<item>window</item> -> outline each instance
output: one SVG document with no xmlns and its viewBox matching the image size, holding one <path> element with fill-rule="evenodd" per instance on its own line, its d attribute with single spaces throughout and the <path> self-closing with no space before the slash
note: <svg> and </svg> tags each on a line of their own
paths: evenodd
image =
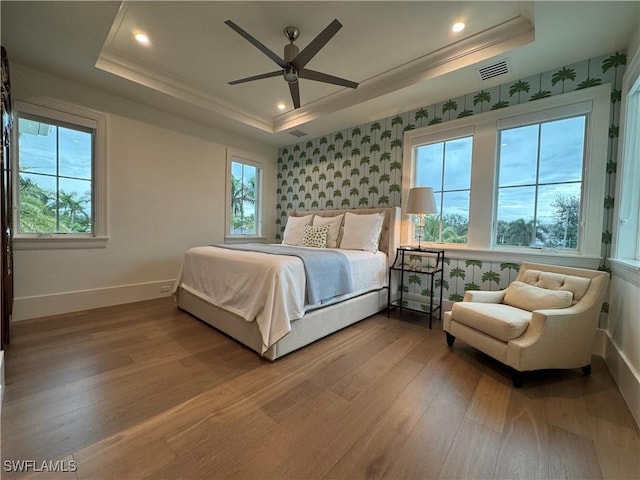
<svg viewBox="0 0 640 480">
<path fill-rule="evenodd" d="M 586 114 L 569 118 L 499 130 L 499 160 L 497 214 L 497 227 L 495 231 L 495 244 L 499 246 L 526 246 L 577 249 L 579 244 L 579 228 L 585 140 Z"/>
<path fill-rule="evenodd" d="M 426 216 L 422 237 L 426 241 L 449 243 L 467 243 L 470 193 L 471 169 L 471 158 L 473 139 L 472 135 L 443 141 L 438 141 L 417 146 L 415 150 L 415 186 L 427 186 L 433 188 L 439 215 Z M 414 234 L 417 239 L 416 225 L 414 222 Z"/>
<path fill-rule="evenodd" d="M 62 248 L 100 246 L 106 245 L 105 139 L 106 119 L 103 114 L 45 99 L 37 104 L 16 102 L 17 117 L 16 194 L 15 236 L 17 248 Z"/>
<path fill-rule="evenodd" d="M 551 261 L 559 255 L 571 256 L 574 266 L 597 267 L 601 258 L 603 207 L 610 108 L 610 85 L 602 85 L 487 112 L 405 132 L 403 159 L 403 192 L 402 205 L 406 205 L 409 188 L 420 185 L 434 187 L 440 212 L 432 218 L 423 237 L 451 250 L 473 251 L 474 258 L 499 259 L 511 261 Z M 417 244 L 414 221 L 405 221 L 403 225 L 402 242 Z"/>
<path fill-rule="evenodd" d="M 227 168 L 228 172 L 227 183 L 227 239 L 253 237 L 261 237 L 262 203 L 261 195 L 262 191 L 262 178 L 263 164 L 238 152 L 228 151 L 227 156 Z"/>
<path fill-rule="evenodd" d="M 615 250 L 611 259 L 611 264 L 616 274 L 624 276 L 628 281 L 640 286 L 640 277 L 638 273 L 640 269 L 640 193 L 638 189 L 640 182 L 640 137 L 636 134 L 640 128 L 640 51 L 632 59 L 623 78 L 622 91 L 622 106 L 621 117 L 622 133 L 620 139 L 618 168 L 619 172 L 615 205 L 617 224 L 614 229 L 613 245 Z"/>
<path fill-rule="evenodd" d="M 19 180 L 18 225 L 17 233 L 55 234 L 60 233 L 93 233 L 92 183 L 94 130 L 73 126 L 67 126 L 57 122 L 25 114 L 18 121 Z"/>
</svg>

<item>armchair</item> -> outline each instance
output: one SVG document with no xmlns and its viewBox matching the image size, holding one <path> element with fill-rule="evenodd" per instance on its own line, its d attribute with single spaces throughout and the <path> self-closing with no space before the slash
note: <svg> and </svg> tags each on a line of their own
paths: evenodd
<svg viewBox="0 0 640 480">
<path fill-rule="evenodd" d="M 467 291 L 463 301 L 454 304 L 451 311 L 444 313 L 443 322 L 447 343 L 451 348 L 457 338 L 512 368 L 514 372 L 513 383 L 516 388 L 522 386 L 522 372 L 541 369 L 581 368 L 584 374 L 590 374 L 591 364 L 591 354 L 600 312 L 608 281 L 608 273 L 593 270 L 529 263 L 523 263 L 515 280 L 503 291 Z"/>
</svg>

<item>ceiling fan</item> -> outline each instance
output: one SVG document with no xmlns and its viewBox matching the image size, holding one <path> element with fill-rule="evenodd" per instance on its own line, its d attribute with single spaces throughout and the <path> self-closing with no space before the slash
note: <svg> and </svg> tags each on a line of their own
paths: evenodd
<svg viewBox="0 0 640 480">
<path fill-rule="evenodd" d="M 300 108 L 299 78 L 307 79 L 357 89 L 358 83 L 335 76 L 305 68 L 307 64 L 319 51 L 337 32 L 343 25 L 335 18 L 323 31 L 319 34 L 300 52 L 294 42 L 298 37 L 300 32 L 297 27 L 289 26 L 284 29 L 284 34 L 290 43 L 284 47 L 284 60 L 267 47 L 232 21 L 228 19 L 225 23 L 274 61 L 282 69 L 275 71 L 227 82 L 231 85 L 243 83 L 266 78 L 274 77 L 282 74 L 289 86 L 294 108 Z"/>
</svg>

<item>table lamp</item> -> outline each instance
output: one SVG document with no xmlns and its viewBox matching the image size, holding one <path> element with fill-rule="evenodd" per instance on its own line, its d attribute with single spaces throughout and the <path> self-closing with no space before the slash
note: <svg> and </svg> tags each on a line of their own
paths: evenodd
<svg viewBox="0 0 640 480">
<path fill-rule="evenodd" d="M 410 189 L 406 208 L 406 213 L 416 215 L 418 216 L 418 248 L 421 249 L 421 240 L 423 232 L 424 222 L 424 215 L 428 215 L 437 213 L 435 198 L 433 188 L 420 186 L 421 187 L 415 187 Z"/>
</svg>

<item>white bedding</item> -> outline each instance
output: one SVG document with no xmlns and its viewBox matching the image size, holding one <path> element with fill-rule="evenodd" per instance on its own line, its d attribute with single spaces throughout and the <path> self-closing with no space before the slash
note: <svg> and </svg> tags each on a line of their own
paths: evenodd
<svg viewBox="0 0 640 480">
<path fill-rule="evenodd" d="M 230 311 L 248 321 L 256 321 L 262 336 L 262 353 L 291 331 L 291 322 L 302 317 L 307 311 L 338 302 L 387 285 L 387 255 L 382 252 L 371 252 L 351 250 L 339 250 L 348 257 L 354 289 L 354 293 L 334 298 L 323 304 L 305 305 L 306 282 L 303 264 L 299 257 L 232 250 L 210 246 L 190 248 L 185 254 L 180 273 L 176 282 L 176 289 L 180 287 L 212 304 Z"/>
</svg>

